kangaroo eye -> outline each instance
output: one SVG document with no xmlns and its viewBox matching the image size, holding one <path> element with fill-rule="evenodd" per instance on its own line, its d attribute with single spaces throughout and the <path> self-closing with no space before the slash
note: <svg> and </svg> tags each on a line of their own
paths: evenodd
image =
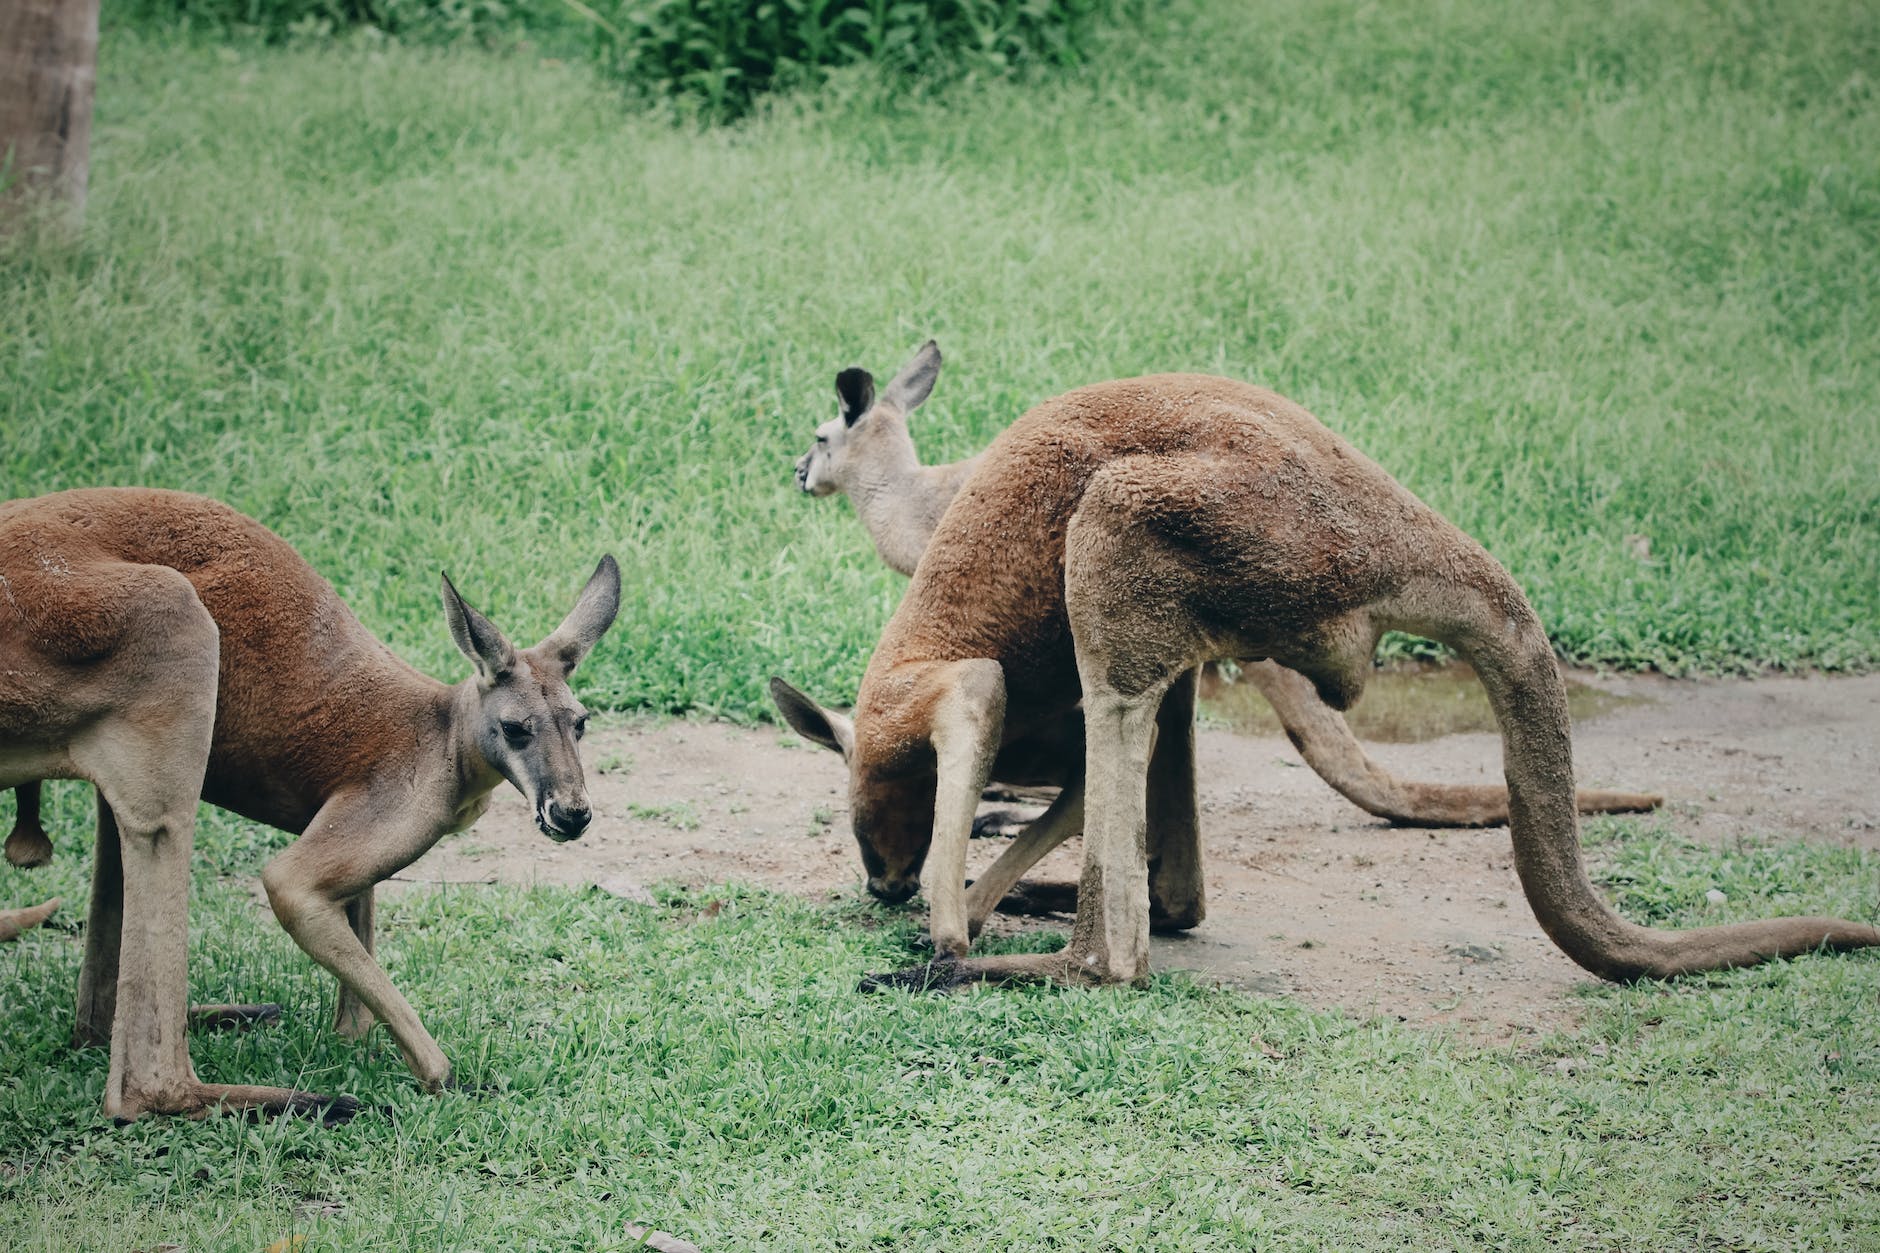
<svg viewBox="0 0 1880 1253">
<path fill-rule="evenodd" d="M 512 743 L 520 744 L 532 738 L 532 729 L 530 723 L 504 719 L 499 724 L 504 737 Z"/>
<path fill-rule="evenodd" d="M 576 718 L 573 725 L 573 732 L 576 739 L 583 738 L 588 722 L 588 715 L 584 714 Z"/>
</svg>

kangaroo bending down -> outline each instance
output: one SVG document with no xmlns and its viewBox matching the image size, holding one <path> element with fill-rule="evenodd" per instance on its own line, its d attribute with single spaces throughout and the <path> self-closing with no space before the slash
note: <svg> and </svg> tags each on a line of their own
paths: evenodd
<svg viewBox="0 0 1880 1253">
<path fill-rule="evenodd" d="M 873 377 L 860 367 L 843 370 L 835 377 L 839 415 L 818 427 L 813 445 L 794 465 L 797 485 L 812 496 L 847 494 L 883 561 L 900 574 L 912 576 L 947 507 L 985 454 L 937 467 L 922 465 L 908 430 L 908 416 L 930 396 L 943 362 L 936 343 L 929 339 L 877 397 Z M 1327 706 L 1304 677 L 1269 660 L 1247 663 L 1242 672 L 1266 698 L 1301 757 L 1335 790 L 1369 813 L 1395 823 L 1427 827 L 1499 825 L 1507 821 L 1508 792 L 1504 787 L 1436 784 L 1400 780 L 1370 759 L 1339 712 Z M 1581 813 L 1641 812 L 1662 804 L 1660 796 L 1608 791 L 1581 791 L 1576 802 Z M 1073 746 L 1081 760 L 1081 741 Z"/>
<path fill-rule="evenodd" d="M 274 912 L 299 946 L 340 980 L 336 1027 L 353 1036 L 384 1020 L 420 1084 L 435 1092 L 450 1079 L 449 1062 L 372 956 L 373 886 L 479 816 L 505 777 L 529 798 L 539 828 L 556 841 L 578 838 L 590 819 L 576 742 L 587 716 L 566 685 L 569 674 L 612 623 L 619 599 L 618 567 L 604 557 L 566 621 L 534 648 L 519 652 L 444 579 L 444 610 L 453 637 L 476 674 L 451 687 L 402 663 L 361 625 L 329 586 L 277 535 L 229 507 L 195 495 L 147 489 L 86 489 L 0 504 L 0 788 L 61 776 L 91 780 L 98 792 L 97 850 L 74 1035 L 80 1044 L 111 1042 L 105 1112 L 124 1119 L 152 1112 L 198 1114 L 218 1106 L 276 1111 L 329 1103 L 289 1089 L 201 1084 L 192 1070 L 184 1036 L 188 867 L 198 798 L 299 836 L 261 874 Z"/>
<path fill-rule="evenodd" d="M 1046 977 L 1069 981 L 1135 981 L 1147 975 L 1150 898 L 1201 903 L 1201 869 L 1194 792 L 1192 714 L 1197 666 L 1214 659 L 1268 659 L 1307 678 L 1327 705 L 1344 709 L 1361 694 L 1381 632 L 1395 628 L 1443 641 L 1473 663 L 1501 727 L 1515 864 L 1529 903 L 1552 940 L 1590 972 L 1618 981 L 1749 964 L 1812 950 L 1880 945 L 1880 928 L 1827 917 L 1789 918 L 1668 933 L 1620 918 L 1595 892 L 1581 862 L 1564 685 L 1542 625 L 1509 574 L 1483 549 L 1298 406 L 1264 389 L 1210 376 L 1164 375 L 1089 386 L 1036 406 L 996 439 L 944 515 L 864 674 L 848 739 L 853 825 L 876 895 L 905 900 L 927 862 L 931 936 L 942 958 L 963 958 L 970 942 L 963 876 L 972 814 L 1000 751 L 1082 704 L 1086 760 L 1081 787 L 1068 787 L 1037 827 L 1080 810 L 1085 839 L 1076 921 L 1064 951 L 957 961 L 947 979 Z"/>
</svg>

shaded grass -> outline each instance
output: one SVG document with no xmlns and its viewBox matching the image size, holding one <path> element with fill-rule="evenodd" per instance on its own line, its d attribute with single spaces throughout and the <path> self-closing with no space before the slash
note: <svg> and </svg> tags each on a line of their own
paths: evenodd
<svg viewBox="0 0 1880 1253">
<path fill-rule="evenodd" d="M 965 455 L 1037 400 L 1086 381 L 1149 370 L 1203 369 L 1266 382 L 1306 404 L 1496 553 L 1529 591 L 1562 652 L 1581 661 L 1669 670 L 1871 666 L 1880 652 L 1879 172 L 1875 18 L 1860 3 L 1559 6 L 1515 16 L 1487 6 L 1230 6 L 1193 0 L 1065 79 L 929 95 L 850 76 L 734 130 L 698 132 L 625 113 L 581 71 L 520 56 L 315 44 L 279 50 L 114 32 L 103 50 L 90 229 L 71 249 L 0 246 L 0 487 L 9 496 L 106 481 L 182 486 L 223 497 L 286 534 L 400 653 L 442 676 L 459 672 L 434 599 L 440 566 L 519 637 L 547 631 L 603 549 L 623 559 L 627 608 L 584 674 L 583 698 L 605 705 L 762 716 L 764 677 L 781 672 L 831 700 L 850 692 L 901 582 L 879 566 L 845 505 L 797 498 L 787 468 L 828 410 L 833 371 L 858 360 L 882 372 L 935 333 L 950 363 L 915 432 L 932 459 Z"/>
<path fill-rule="evenodd" d="M 64 1047 L 81 942 L 51 929 L 0 950 L 0 1242 L 10 1249 L 257 1249 L 296 1230 L 316 1249 L 620 1248 L 622 1223 L 637 1215 L 716 1248 L 838 1249 L 999 1247 L 1040 1249 L 1865 1247 L 1880 1238 L 1879 962 L 1860 954 L 1627 988 L 1587 985 L 1584 1028 L 1512 1048 L 1477 1048 L 1385 1020 L 1361 1021 L 1158 976 L 1147 991 L 980 990 L 947 997 L 855 994 L 858 975 L 909 961 L 913 916 L 851 902 L 824 906 L 734 886 L 663 892 L 661 908 L 632 906 L 598 892 L 485 888 L 418 891 L 381 899 L 381 958 L 480 1097 L 419 1095 L 383 1031 L 356 1047 L 325 1031 L 332 986 L 252 901 L 253 874 L 278 835 L 213 813 L 203 824 L 190 981 L 197 999 L 282 1000 L 289 1012 L 280 1028 L 191 1040 L 205 1078 L 296 1083 L 361 1095 L 372 1112 L 333 1133 L 302 1122 L 154 1121 L 114 1129 L 97 1116 L 106 1056 Z M 1805 910 L 1874 917 L 1880 864 L 1872 854 L 1785 844 L 1716 850 L 1681 843 L 1649 821 L 1610 820 L 1590 832 L 1604 879 L 1626 886 L 1618 902 L 1636 917 L 1671 926 L 1716 919 L 1702 892 L 1721 883 L 1742 917 Z M 30 882 L 77 893 L 86 860 L 70 839 L 55 866 Z M 66 785 L 55 796 L 61 831 L 82 820 L 83 791 Z M 5 904 L 25 900 L 26 876 L 0 877 Z"/>
</svg>

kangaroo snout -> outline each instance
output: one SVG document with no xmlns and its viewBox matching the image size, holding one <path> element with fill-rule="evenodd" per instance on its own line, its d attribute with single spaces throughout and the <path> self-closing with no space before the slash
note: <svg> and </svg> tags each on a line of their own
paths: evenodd
<svg viewBox="0 0 1880 1253">
<path fill-rule="evenodd" d="M 591 811 L 585 800 L 563 804 L 559 801 L 550 799 L 538 810 L 537 819 L 539 828 L 547 835 L 558 842 L 570 841 L 579 837 L 591 822 Z"/>
<path fill-rule="evenodd" d="M 916 894 L 920 887 L 918 879 L 905 879 L 893 880 L 880 876 L 870 876 L 867 881 L 867 888 L 873 896 L 884 904 L 897 905 L 906 901 Z"/>
</svg>

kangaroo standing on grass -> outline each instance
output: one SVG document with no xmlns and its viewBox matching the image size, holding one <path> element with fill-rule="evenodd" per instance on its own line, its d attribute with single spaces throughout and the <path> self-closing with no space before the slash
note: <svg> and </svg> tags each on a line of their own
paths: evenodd
<svg viewBox="0 0 1880 1253">
<path fill-rule="evenodd" d="M 848 494 L 883 560 L 898 572 L 912 576 L 948 506 L 986 454 L 942 466 L 922 466 L 908 432 L 907 417 L 932 393 L 942 362 L 936 342 L 929 340 L 878 397 L 870 373 L 853 367 L 836 375 L 839 415 L 818 428 L 812 448 L 796 462 L 796 484 L 808 495 Z M 1366 811 L 1396 823 L 1430 826 L 1482 826 L 1506 823 L 1508 795 L 1506 787 L 1432 784 L 1399 780 L 1369 759 L 1340 714 L 1323 702 L 1308 679 L 1269 660 L 1247 663 L 1242 671 L 1268 699 L 1300 754 L 1331 786 Z M 969 931 L 974 934 L 1029 867 L 1081 828 L 1081 792 L 1077 792 L 1043 814 L 968 892 Z M 1032 731 L 1023 743 L 1003 743 L 991 777 L 1001 783 L 1075 785 L 1081 777 L 1084 753 L 1081 712 L 1074 709 L 1046 729 Z M 807 738 L 848 755 L 848 721 L 779 679 L 772 679 L 771 696 L 789 724 Z M 1605 791 L 1580 791 L 1575 800 L 1582 813 L 1633 812 L 1654 809 L 1662 802 L 1659 796 Z M 1152 917 L 1158 930 L 1183 930 L 1202 921 L 1203 901 L 1167 901 L 1152 893 Z M 1047 898 L 1053 885 L 1034 885 L 1030 906 L 1052 903 L 1063 893 Z M 1191 738 L 1192 731 L 1170 725 L 1168 733 Z"/>
<path fill-rule="evenodd" d="M 90 489 L 0 504 L 0 744 L 0 788 L 61 776 L 91 780 L 98 792 L 97 849 L 74 1034 L 79 1045 L 111 1042 L 105 1112 L 124 1119 L 151 1112 L 199 1114 L 219 1106 L 273 1111 L 324 1106 L 343 1117 L 356 1105 L 284 1089 L 201 1084 L 193 1074 L 185 1039 L 188 864 L 198 798 L 299 836 L 261 874 L 274 912 L 299 946 L 340 980 L 336 1029 L 356 1037 L 383 1020 L 421 1085 L 436 1092 L 450 1080 L 449 1062 L 372 956 L 373 885 L 416 860 L 443 835 L 471 825 L 505 777 L 529 798 L 538 827 L 556 841 L 578 838 L 590 820 L 577 746 L 586 718 L 566 679 L 613 621 L 619 599 L 618 567 L 604 557 L 565 622 L 534 648 L 518 651 L 444 579 L 444 610 L 453 637 L 476 674 L 451 687 L 402 663 L 361 625 L 328 585 L 278 535 L 226 506 L 194 495 L 146 489 Z"/>
<path fill-rule="evenodd" d="M 839 415 L 818 428 L 812 448 L 796 461 L 796 483 L 808 495 L 847 494 L 884 563 L 901 574 L 912 576 L 948 505 L 985 454 L 944 465 L 922 466 L 908 430 L 907 419 L 933 390 L 943 360 L 935 342 L 929 339 L 877 398 L 872 375 L 860 368 L 845 369 L 836 376 Z M 1436 784 L 1399 780 L 1370 759 L 1340 713 L 1321 700 L 1308 679 L 1269 660 L 1246 663 L 1242 673 L 1268 701 L 1300 755 L 1330 786 L 1365 811 L 1396 824 L 1428 827 L 1501 825 L 1507 821 L 1506 787 Z M 1581 813 L 1640 812 L 1662 804 L 1660 796 L 1608 791 L 1581 791 L 1577 800 Z"/>
<path fill-rule="evenodd" d="M 1574 961 L 1606 979 L 1656 977 L 1753 963 L 1812 950 L 1880 945 L 1880 928 L 1831 918 L 1786 918 L 1668 934 L 1627 923 L 1594 891 L 1581 862 L 1564 685 L 1541 623 L 1510 576 L 1487 552 L 1296 405 L 1264 389 L 1204 375 L 1164 375 L 1089 386 L 1036 406 L 996 439 L 946 511 L 865 672 L 852 725 L 829 727 L 850 760 L 853 824 L 876 895 L 905 900 L 929 861 L 930 933 L 942 959 L 964 958 L 970 937 L 963 871 L 973 811 L 1001 749 L 1082 704 L 1086 761 L 1081 788 L 1068 787 L 1052 810 L 1080 809 L 1086 844 L 1073 934 L 1062 952 L 952 961 L 907 976 L 917 982 L 1040 976 L 1069 981 L 1137 981 L 1147 974 L 1151 900 L 1200 903 L 1201 888 L 1191 719 L 1197 667 L 1213 659 L 1268 659 L 1305 677 L 1328 706 L 1345 709 L 1362 693 L 1380 634 L 1398 628 L 1454 646 L 1480 675 L 1502 731 L 1510 829 L 1523 890 L 1545 931 Z"/>
</svg>

